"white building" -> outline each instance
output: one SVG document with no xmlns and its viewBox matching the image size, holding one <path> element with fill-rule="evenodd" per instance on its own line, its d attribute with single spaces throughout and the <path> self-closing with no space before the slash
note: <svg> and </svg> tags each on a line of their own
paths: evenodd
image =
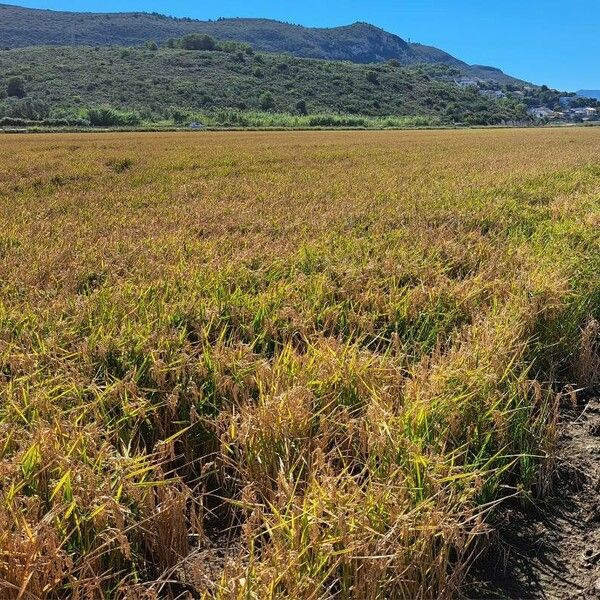
<svg viewBox="0 0 600 600">
<path fill-rule="evenodd" d="M 590 107 L 584 107 L 582 108 L 576 108 L 572 110 L 572 113 L 577 116 L 584 118 L 593 118 L 599 115 L 597 109 Z"/>
<path fill-rule="evenodd" d="M 549 108 L 545 107 L 536 107 L 534 108 L 529 108 L 527 112 L 529 116 L 537 119 L 552 118 L 557 114 Z"/>
<path fill-rule="evenodd" d="M 465 88 L 472 87 L 476 87 L 478 86 L 478 82 L 476 80 L 472 79 L 462 78 L 464 79 L 457 80 L 455 83 L 459 86 Z"/>
<path fill-rule="evenodd" d="M 499 90 L 483 90 L 482 89 L 481 94 L 487 97 L 494 99 L 500 99 L 505 97 L 506 95 L 503 91 Z"/>
</svg>

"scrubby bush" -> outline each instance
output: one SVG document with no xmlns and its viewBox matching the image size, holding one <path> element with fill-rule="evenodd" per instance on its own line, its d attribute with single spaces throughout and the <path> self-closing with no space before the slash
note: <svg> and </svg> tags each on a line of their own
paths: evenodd
<svg viewBox="0 0 600 600">
<path fill-rule="evenodd" d="M 370 83 L 374 84 L 378 84 L 379 83 L 378 74 L 374 71 L 368 71 L 366 75 L 366 80 Z"/>
<path fill-rule="evenodd" d="M 237 52 L 247 53 L 250 48 L 247 44 L 234 41 L 224 41 L 216 42 L 214 48 L 216 50 L 229 53 L 239 53 Z"/>
<path fill-rule="evenodd" d="M 215 50 L 216 41 L 211 37 L 204 34 L 190 34 L 183 37 L 180 44 L 182 49 L 189 50 Z"/>
<path fill-rule="evenodd" d="M 181 124 L 189 120 L 189 116 L 187 112 L 179 109 L 173 109 L 171 113 L 171 117 L 175 124 Z"/>
<path fill-rule="evenodd" d="M 367 127 L 369 123 L 366 118 L 358 117 L 353 117 L 333 115 L 314 115 L 309 117 L 308 124 L 313 127 Z"/>
<path fill-rule="evenodd" d="M 0 126 L 27 126 L 30 122 L 25 119 L 13 117 L 5 117 L 0 118 Z"/>
<path fill-rule="evenodd" d="M 248 127 L 252 125 L 251 121 L 242 113 L 238 111 L 217 111 L 214 116 L 214 120 L 216 124 L 226 127 Z"/>
<path fill-rule="evenodd" d="M 265 92 L 261 94 L 259 100 L 259 104 L 261 109 L 267 111 L 272 110 L 275 105 L 273 94 L 270 92 Z"/>
<path fill-rule="evenodd" d="M 5 113 L 7 117 L 19 118 L 34 121 L 39 121 L 48 118 L 50 115 L 50 106 L 43 100 L 31 98 L 20 98 L 10 97 L 6 103 Z"/>
<path fill-rule="evenodd" d="M 6 92 L 7 96 L 11 97 L 22 98 L 26 96 L 26 93 L 24 81 L 21 77 L 16 76 L 9 79 Z"/>
<path fill-rule="evenodd" d="M 102 126 L 106 127 L 117 126 L 135 126 L 140 124 L 141 120 L 138 114 L 134 112 L 122 112 L 110 107 L 92 108 L 88 110 L 88 117 L 92 126 Z"/>
</svg>

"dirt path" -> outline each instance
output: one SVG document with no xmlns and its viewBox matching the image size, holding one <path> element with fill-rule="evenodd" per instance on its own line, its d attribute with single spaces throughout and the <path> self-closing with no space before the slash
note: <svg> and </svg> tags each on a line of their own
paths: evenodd
<svg viewBox="0 0 600 600">
<path fill-rule="evenodd" d="M 581 600 L 600 599 L 600 398 L 591 398 L 573 410 L 565 411 L 561 425 L 562 432 L 558 456 L 558 474 L 552 498 L 536 511 L 512 510 L 507 519 L 511 524 L 505 528 L 500 527 L 498 543 L 479 568 L 476 577 L 488 583 L 476 585 L 469 598 L 501 599 L 517 599 Z"/>
</svg>

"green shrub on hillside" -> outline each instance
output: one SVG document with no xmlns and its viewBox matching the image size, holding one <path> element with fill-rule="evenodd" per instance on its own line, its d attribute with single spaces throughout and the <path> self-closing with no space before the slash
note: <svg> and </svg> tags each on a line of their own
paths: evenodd
<svg viewBox="0 0 600 600">
<path fill-rule="evenodd" d="M 180 47 L 187 50 L 213 50 L 216 44 L 215 40 L 210 36 L 201 34 L 190 34 L 183 37 L 180 41 Z"/>
<path fill-rule="evenodd" d="M 309 113 L 308 112 L 306 101 L 302 99 L 297 102 L 295 107 L 297 112 L 301 115 L 305 115 Z"/>
<path fill-rule="evenodd" d="M 131 112 L 122 112 L 109 107 L 92 108 L 88 110 L 88 117 L 92 126 L 135 126 L 140 124 L 141 120 L 138 114 Z"/>
<path fill-rule="evenodd" d="M 261 109 L 267 111 L 272 110 L 275 106 L 274 99 L 272 93 L 268 92 L 264 92 L 260 97 L 259 102 Z"/>
<path fill-rule="evenodd" d="M 6 93 L 8 97 L 13 97 L 22 98 L 26 96 L 25 86 L 24 82 L 22 78 L 17 76 L 18 77 L 11 77 L 8 82 Z"/>
<path fill-rule="evenodd" d="M 366 73 L 366 78 L 368 82 L 374 84 L 378 84 L 379 82 L 378 76 L 376 72 L 371 70 Z"/>
</svg>

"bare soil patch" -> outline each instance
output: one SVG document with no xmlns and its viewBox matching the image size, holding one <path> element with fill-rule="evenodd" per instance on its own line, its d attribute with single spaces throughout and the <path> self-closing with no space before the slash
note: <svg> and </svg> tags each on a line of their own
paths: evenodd
<svg viewBox="0 0 600 600">
<path fill-rule="evenodd" d="M 497 541 L 478 566 L 474 577 L 478 579 L 469 595 L 471 599 L 511 599 L 586 600 L 600 598 L 600 398 L 580 398 L 578 405 L 565 408 L 562 419 L 557 475 L 552 495 L 541 506 L 528 508 L 510 508 L 505 516 L 506 526 L 498 526 Z"/>
</svg>

